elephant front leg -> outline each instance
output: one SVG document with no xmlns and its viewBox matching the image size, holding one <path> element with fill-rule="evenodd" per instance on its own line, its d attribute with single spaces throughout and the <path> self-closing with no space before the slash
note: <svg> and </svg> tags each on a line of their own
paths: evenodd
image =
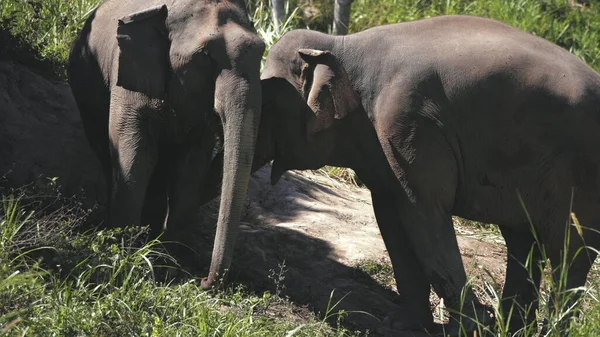
<svg viewBox="0 0 600 337">
<path fill-rule="evenodd" d="M 400 223 L 397 210 L 398 203 L 394 195 L 382 194 L 372 191 L 372 198 L 374 210 L 378 225 L 392 263 L 398 291 L 402 300 L 401 309 L 389 316 L 392 330 L 416 331 L 423 330 L 431 332 L 434 328 L 434 324 L 429 302 L 430 284 L 417 258 L 405 232 Z"/>
<path fill-rule="evenodd" d="M 481 324 L 486 325 L 490 323 L 489 315 L 477 299 L 470 287 L 466 287 L 467 280 L 452 220 L 452 213 L 458 188 L 460 168 L 457 164 L 454 146 L 449 138 L 428 117 L 433 111 L 416 111 L 412 108 L 425 106 L 419 97 L 414 103 L 403 96 L 393 99 L 394 94 L 390 92 L 390 98 L 386 97 L 386 102 L 395 104 L 381 107 L 380 115 L 389 116 L 375 123 L 382 148 L 397 181 L 398 193 L 398 203 L 392 207 L 397 210 L 401 225 L 410 243 L 427 279 L 444 302 L 450 313 L 450 322 L 447 328 L 452 336 L 458 335 L 462 330 L 471 336 L 478 324 L 473 319 L 478 318 Z M 420 127 L 400 128 L 404 125 L 411 120 Z M 397 107 L 396 102 L 403 102 L 407 104 Z M 405 119 L 397 118 L 404 115 Z"/>
<path fill-rule="evenodd" d="M 129 93 L 124 90 L 116 90 L 111 101 L 111 106 L 109 124 L 109 137 L 111 145 L 111 158 L 113 173 L 111 204 L 109 219 L 112 226 L 140 225 L 144 202 L 149 181 L 158 160 L 158 141 L 155 130 L 160 127 L 156 120 L 157 112 L 149 108 L 148 101 L 143 99 L 141 94 Z"/>
<path fill-rule="evenodd" d="M 401 215 L 401 222 L 424 273 L 438 295 L 443 298 L 446 307 L 450 313 L 450 321 L 445 328 L 445 334 L 452 336 L 458 336 L 465 332 L 470 335 L 476 330 L 483 330 L 489 327 L 493 320 L 486 308 L 479 301 L 466 281 L 466 275 L 453 226 L 451 215 L 433 207 L 418 208 L 409 203 L 396 207 Z"/>
</svg>

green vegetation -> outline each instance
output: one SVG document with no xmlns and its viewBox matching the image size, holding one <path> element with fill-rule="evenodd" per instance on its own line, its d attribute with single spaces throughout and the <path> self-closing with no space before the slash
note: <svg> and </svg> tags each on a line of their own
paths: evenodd
<svg viewBox="0 0 600 337">
<path fill-rule="evenodd" d="M 23 197 L 4 196 L 0 205 L 0 335 L 17 336 L 25 335 L 44 336 L 62 335 L 119 336 L 127 335 L 152 336 L 193 335 L 206 336 L 348 336 L 353 334 L 339 327 L 334 328 L 310 314 L 298 318 L 292 303 L 272 294 L 255 295 L 241 288 L 228 289 L 219 293 L 202 291 L 194 280 L 178 282 L 158 276 L 165 274 L 162 262 L 177 268 L 172 258 L 164 254 L 159 241 L 144 243 L 145 229 L 136 228 L 78 233 L 73 229 L 81 215 L 60 211 L 43 216 L 32 212 L 37 206 Z M 444 0 L 355 0 L 352 7 L 350 32 L 354 32 L 382 24 L 413 20 L 444 14 L 468 14 L 495 18 L 547 39 L 567 49 L 600 71 L 600 3 L 583 10 L 570 8 L 565 0 Z M 70 46 L 88 14 L 97 6 L 100 0 L 0 0 L 0 43 L 10 35 L 10 46 L 2 45 L 0 55 L 13 52 L 30 57 L 45 65 L 56 75 L 64 78 L 66 61 Z M 268 0 L 250 1 L 249 8 L 258 32 L 269 47 L 279 39 L 285 31 L 295 28 L 329 29 L 332 16 L 332 1 L 291 0 L 288 19 L 280 30 L 273 29 Z M 588 286 L 583 305 L 586 311 L 572 327 L 573 336 L 600 336 L 600 303 L 597 290 L 600 271 L 597 266 L 593 272 L 595 281 Z M 387 286 L 394 285 L 391 266 L 375 261 L 363 261 L 356 266 L 361 278 L 366 274 Z M 324 173 L 360 185 L 353 172 L 336 168 L 324 168 Z M 551 280 L 546 278 L 542 301 L 547 301 Z M 491 302 L 497 303 L 498 293 L 488 291 Z"/>
<path fill-rule="evenodd" d="M 282 298 L 266 293 L 259 296 L 250 294 L 240 287 L 219 292 L 203 292 L 195 280 L 163 282 L 158 275 L 164 275 L 165 266 L 176 268 L 175 261 L 163 253 L 159 241 L 145 242 L 146 228 L 129 228 L 104 231 L 74 232 L 72 224 L 78 217 L 59 223 L 40 217 L 20 205 L 28 199 L 10 196 L 3 199 L 0 213 L 0 335 L 21 336 L 233 336 L 351 336 L 343 329 L 332 330 L 330 326 L 310 315 L 300 323 L 292 314 L 292 305 Z M 65 220 L 66 208 L 60 211 Z"/>
<path fill-rule="evenodd" d="M 595 69 L 600 71 L 600 3 L 594 2 L 591 8 L 582 10 L 570 8 L 565 0 L 447 0 L 443 1 L 421 0 L 357 0 L 353 2 L 351 18 L 350 32 L 354 32 L 378 25 L 414 20 L 446 14 L 461 14 L 481 16 L 495 19 L 517 27 L 553 42 L 575 54 Z"/>
<path fill-rule="evenodd" d="M 355 0 L 352 6 L 350 32 L 357 32 L 377 25 L 408 21 L 446 14 L 462 14 L 484 16 L 502 21 L 549 40 L 567 49 L 596 69 L 600 69 L 600 3 L 593 3 L 591 8 L 582 10 L 570 8 L 565 0 L 451 0 L 442 1 L 421 0 Z M 42 58 L 53 61 L 63 72 L 70 45 L 89 13 L 99 4 L 101 0 L 0 0 L 0 27 L 7 30 L 22 42 L 33 47 Z M 249 1 L 249 9 L 259 31 L 269 47 L 289 28 L 305 28 L 328 30 L 331 25 L 333 7 L 330 1 L 310 1 L 295 0 L 289 1 L 289 19 L 283 30 L 275 31 L 272 27 L 268 1 L 262 0 Z"/>
<path fill-rule="evenodd" d="M 89 14 L 101 2 L 97 0 L 29 0 L 25 1 L 19 0 L 0 0 L 0 29 L 8 31 L 12 35 L 16 37 L 16 48 L 33 48 L 34 56 L 39 60 L 44 60 L 52 66 L 55 74 L 64 77 L 65 73 L 66 62 L 71 44 Z"/>
<path fill-rule="evenodd" d="M 355 263 L 355 268 L 356 270 L 363 273 L 358 273 L 357 277 L 360 277 L 365 274 L 369 276 L 380 284 L 388 288 L 392 289 L 395 285 L 395 280 L 392 265 L 384 261 L 368 260 L 362 260 Z"/>
</svg>

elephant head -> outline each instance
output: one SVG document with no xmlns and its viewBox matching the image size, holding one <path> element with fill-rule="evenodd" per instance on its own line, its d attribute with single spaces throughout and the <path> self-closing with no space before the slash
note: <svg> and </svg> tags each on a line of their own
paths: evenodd
<svg viewBox="0 0 600 337">
<path fill-rule="evenodd" d="M 119 49 L 117 85 L 129 90 L 141 93 L 160 101 L 188 121 L 208 124 L 214 132 L 223 136 L 223 177 L 219 215 L 209 275 L 202 283 L 202 288 L 210 288 L 218 277 L 223 276 L 231 261 L 250 174 L 261 108 L 260 62 L 264 49 L 264 44 L 257 35 L 249 19 L 243 1 L 218 2 L 206 1 L 169 1 L 170 5 L 157 6 L 122 17 L 118 22 L 118 41 Z"/>
<path fill-rule="evenodd" d="M 364 117 L 364 111 L 358 95 L 353 89 L 347 74 L 334 55 L 327 51 L 308 49 L 298 49 L 298 56 L 301 61 L 299 76 L 290 75 L 295 72 L 274 74 L 270 72 L 274 76 L 263 80 L 263 108 L 264 122 L 258 139 L 257 158 L 268 152 L 274 159 L 270 181 L 275 184 L 287 169 L 317 169 L 325 165 L 347 166 L 345 152 L 348 148 L 346 132 L 352 137 L 351 123 L 354 119 Z M 275 125 L 267 126 L 269 120 L 273 120 Z M 270 132 L 262 132 L 267 128 Z M 271 147 L 264 144 L 271 143 Z"/>
</svg>

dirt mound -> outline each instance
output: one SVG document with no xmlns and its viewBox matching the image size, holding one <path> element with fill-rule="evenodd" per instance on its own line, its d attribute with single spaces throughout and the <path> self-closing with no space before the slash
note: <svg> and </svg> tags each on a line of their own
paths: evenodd
<svg viewBox="0 0 600 337">
<path fill-rule="evenodd" d="M 79 115 L 68 84 L 60 81 L 50 80 L 20 64 L 9 60 L 0 60 L 0 187 L 4 189 L 17 188 L 33 184 L 33 188 L 44 191 L 56 183 L 60 192 L 65 196 L 77 196 L 83 201 L 84 207 L 91 207 L 97 202 L 105 204 L 105 186 L 101 171 L 100 164 L 90 148 L 84 135 Z M 51 179 L 55 177 L 59 177 L 55 182 Z"/>
<path fill-rule="evenodd" d="M 323 317 L 334 304 L 338 303 L 330 313 L 341 311 L 352 312 L 344 320 L 344 325 L 350 329 L 370 330 L 372 335 L 384 334 L 386 326 L 383 322 L 389 313 L 406 313 L 406 308 L 400 307 L 400 299 L 392 282 L 383 284 L 357 266 L 365 261 L 374 261 L 380 264 L 389 264 L 389 258 L 375 220 L 369 190 L 341 183 L 318 173 L 307 171 L 286 173 L 275 187 L 269 184 L 270 170 L 268 166 L 254 173 L 251 179 L 246 210 L 231 272 L 232 280 L 248 285 L 257 291 L 269 290 L 290 298 L 294 303 L 318 313 Z M 476 278 L 479 285 L 484 281 L 501 286 L 504 280 L 505 252 L 501 242 L 486 241 L 475 231 L 457 226 L 459 243 L 468 275 Z M 198 248 L 200 259 L 208 264 L 212 237 L 208 228 L 215 228 L 218 203 L 214 201 L 203 207 L 206 234 Z M 437 297 L 432 294 L 432 310 L 440 303 Z"/>
</svg>

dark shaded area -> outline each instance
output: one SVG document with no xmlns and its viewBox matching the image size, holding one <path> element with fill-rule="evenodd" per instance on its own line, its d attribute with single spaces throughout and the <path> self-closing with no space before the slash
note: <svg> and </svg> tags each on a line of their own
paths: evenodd
<svg viewBox="0 0 600 337">
<path fill-rule="evenodd" d="M 60 74 L 61 73 L 55 70 L 63 66 L 51 61 L 43 58 L 39 51 L 29 45 L 21 38 L 13 35 L 6 27 L 10 27 L 10 21 L 4 20 L 0 22 L 0 61 L 15 61 L 22 65 L 27 66 L 30 70 L 34 70 L 44 76 L 48 78 L 56 80 L 61 78 Z"/>
<path fill-rule="evenodd" d="M 26 186 L 32 195 L 51 200 L 56 205 L 46 210 L 50 212 L 60 207 L 56 199 L 76 197 L 82 208 L 97 210 L 90 215 L 90 222 L 98 223 L 102 218 L 103 206 L 106 201 L 104 180 L 99 162 L 89 146 L 84 134 L 79 114 L 68 83 L 43 76 L 38 72 L 22 65 L 20 61 L 28 59 L 17 57 L 21 52 L 27 54 L 27 50 L 12 49 L 3 45 L 3 56 L 0 60 L 0 193 L 7 194 L 13 189 L 18 189 Z M 11 40 L 10 35 L 3 37 Z M 12 59 L 19 59 L 18 63 Z"/>
</svg>

